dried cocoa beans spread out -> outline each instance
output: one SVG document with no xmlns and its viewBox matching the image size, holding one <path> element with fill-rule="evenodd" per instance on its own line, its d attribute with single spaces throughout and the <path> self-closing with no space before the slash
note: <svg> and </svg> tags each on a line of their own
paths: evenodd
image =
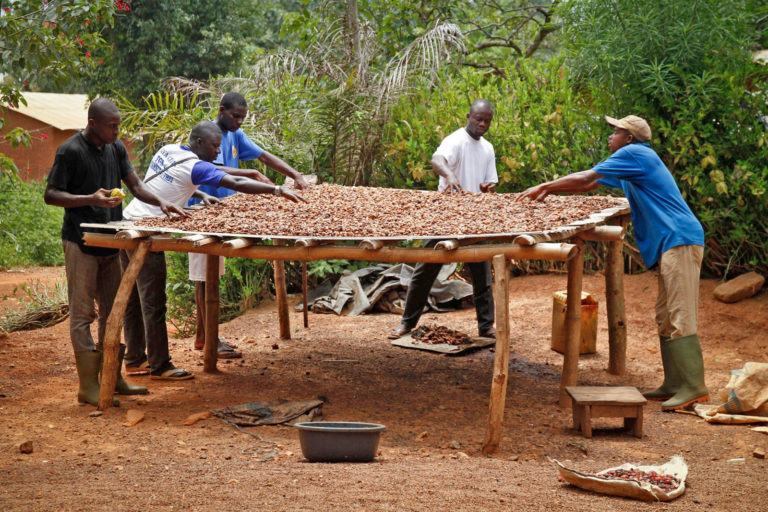
<svg viewBox="0 0 768 512">
<path fill-rule="evenodd" d="M 323 183 L 300 192 L 309 203 L 293 203 L 279 196 L 263 194 L 258 195 L 236 194 L 215 205 L 192 212 L 189 218 L 151 218 L 140 221 L 138 225 L 192 232 L 301 237 L 427 237 L 504 233 L 526 233 L 549 230 L 565 226 L 608 208 L 627 205 L 625 199 L 603 196 L 550 196 L 541 202 L 530 201 L 514 202 L 515 194 L 497 194 L 447 193 L 413 190 L 364 187 L 349 187 Z"/>
<path fill-rule="evenodd" d="M 664 491 L 669 492 L 680 486 L 680 480 L 670 475 L 659 474 L 654 471 L 647 472 L 640 470 L 626 470 L 618 469 L 594 475 L 594 476 L 610 480 L 632 480 L 649 483 L 658 487 Z"/>
<path fill-rule="evenodd" d="M 468 335 L 452 329 L 442 326 L 432 324 L 430 325 L 422 325 L 413 331 L 411 337 L 423 343 L 430 344 L 439 344 L 460 345 L 471 344 L 472 340 Z"/>
</svg>

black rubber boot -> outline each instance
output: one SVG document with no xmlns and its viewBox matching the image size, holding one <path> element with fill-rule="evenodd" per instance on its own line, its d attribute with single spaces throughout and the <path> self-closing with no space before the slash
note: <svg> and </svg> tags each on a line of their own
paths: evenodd
<svg viewBox="0 0 768 512">
<path fill-rule="evenodd" d="M 678 374 L 677 369 L 673 362 L 670 352 L 670 338 L 665 336 L 660 336 L 660 351 L 663 365 L 664 377 L 664 381 L 662 385 L 654 390 L 643 393 L 644 397 L 651 400 L 667 400 L 674 396 L 680 385 L 680 378 Z"/>
<path fill-rule="evenodd" d="M 98 377 L 101 365 L 101 352 L 97 351 L 88 351 L 86 352 L 75 352 L 75 360 L 79 380 L 78 401 L 82 403 L 87 403 L 98 407 L 100 388 Z M 119 406 L 119 401 L 113 398 L 113 406 Z"/>
<path fill-rule="evenodd" d="M 117 379 L 115 387 L 115 393 L 122 395 L 145 395 L 149 393 L 147 387 L 132 384 L 125 380 L 122 374 L 123 361 L 126 349 L 125 344 L 120 344 L 119 349 L 118 356 Z"/>
<path fill-rule="evenodd" d="M 673 363 L 677 370 L 680 380 L 680 384 L 674 396 L 661 404 L 662 411 L 670 411 L 684 409 L 695 403 L 708 401 L 709 397 L 704 378 L 703 358 L 698 337 L 696 334 L 677 338 L 672 338 L 668 343 Z"/>
</svg>

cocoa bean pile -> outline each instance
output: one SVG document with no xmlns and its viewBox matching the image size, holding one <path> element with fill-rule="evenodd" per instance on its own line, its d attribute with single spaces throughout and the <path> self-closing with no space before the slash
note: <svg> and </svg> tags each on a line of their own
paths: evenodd
<svg viewBox="0 0 768 512">
<path fill-rule="evenodd" d="M 680 484 L 680 480 L 670 475 L 659 474 L 654 471 L 647 472 L 640 470 L 628 470 L 618 469 L 597 474 L 593 476 L 610 480 L 634 480 L 640 482 L 646 482 L 656 486 L 668 493 L 678 488 Z"/>
<path fill-rule="evenodd" d="M 472 339 L 467 335 L 458 331 L 450 329 L 444 326 L 433 325 L 421 325 L 412 332 L 411 337 L 423 343 L 432 344 L 466 345 L 472 343 Z"/>
<path fill-rule="evenodd" d="M 514 203 L 515 194 L 497 194 L 447 193 L 413 190 L 364 187 L 350 187 L 323 183 L 300 192 L 309 203 L 294 203 L 275 195 L 236 194 L 225 199 L 222 203 L 192 212 L 189 218 L 152 218 L 139 221 L 139 225 L 161 228 L 171 228 L 191 232 L 273 236 L 338 238 L 429 237 L 503 233 L 527 233 L 554 229 L 584 219 L 604 209 L 626 204 L 624 199 L 601 196 L 550 196 L 542 202 L 526 201 Z"/>
</svg>

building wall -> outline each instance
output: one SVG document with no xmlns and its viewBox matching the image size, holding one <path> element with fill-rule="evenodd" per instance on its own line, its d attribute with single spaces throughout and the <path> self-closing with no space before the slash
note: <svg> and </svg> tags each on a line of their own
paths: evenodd
<svg viewBox="0 0 768 512">
<path fill-rule="evenodd" d="M 46 178 L 53 164 L 57 148 L 70 137 L 76 134 L 78 130 L 60 130 L 16 111 L 10 110 L 5 113 L 5 128 L 0 131 L 0 152 L 11 158 L 18 168 L 22 179 L 29 180 L 42 180 Z M 28 148 L 21 146 L 14 148 L 2 138 L 7 132 L 16 127 L 24 128 L 30 132 L 31 144 Z M 132 146 L 126 143 L 130 158 L 133 162 Z"/>
<path fill-rule="evenodd" d="M 19 169 L 22 178 L 40 180 L 46 177 L 53 163 L 56 151 L 59 145 L 77 132 L 76 130 L 70 130 L 62 131 L 18 112 L 10 110 L 5 115 L 5 128 L 0 131 L 0 152 L 11 158 Z M 30 131 L 31 143 L 29 147 L 21 146 L 14 148 L 1 137 L 16 126 Z"/>
</svg>

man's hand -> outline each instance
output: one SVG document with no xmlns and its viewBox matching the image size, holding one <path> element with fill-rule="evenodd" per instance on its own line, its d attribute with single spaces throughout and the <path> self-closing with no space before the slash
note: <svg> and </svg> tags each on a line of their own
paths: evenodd
<svg viewBox="0 0 768 512">
<path fill-rule="evenodd" d="M 122 203 L 122 198 L 116 197 L 111 196 L 111 190 L 101 188 L 92 194 L 93 204 L 95 206 L 103 207 L 108 208 L 114 208 Z"/>
<path fill-rule="evenodd" d="M 159 206 L 162 212 L 170 218 L 172 213 L 175 213 L 183 217 L 189 217 L 189 213 L 180 208 L 172 203 L 160 198 L 159 201 Z"/>
<path fill-rule="evenodd" d="M 298 190 L 303 190 L 308 188 L 308 184 L 304 178 L 302 174 L 297 174 L 294 179 L 295 188 Z"/>
<path fill-rule="evenodd" d="M 461 192 L 462 188 L 458 180 L 455 175 L 451 172 L 447 172 L 444 176 L 446 183 L 446 187 L 443 191 L 447 193 Z"/>
<path fill-rule="evenodd" d="M 199 194 L 203 197 L 200 197 L 201 202 L 206 206 L 209 206 L 222 203 L 220 199 L 214 196 L 205 193 L 198 190 Z"/>
<path fill-rule="evenodd" d="M 290 189 L 282 187 L 277 187 L 277 194 L 291 201 L 296 203 L 300 201 L 305 203 L 309 202 L 306 199 L 294 191 Z"/>
<path fill-rule="evenodd" d="M 544 187 L 544 184 L 540 184 L 529 188 L 524 191 L 517 196 L 514 201 L 519 202 L 523 200 L 529 200 L 542 201 L 549 195 L 549 191 Z"/>
<path fill-rule="evenodd" d="M 243 175 L 248 178 L 264 183 L 273 184 L 273 182 L 267 177 L 257 170 L 253 169 L 248 169 Z"/>
<path fill-rule="evenodd" d="M 497 183 L 489 182 L 487 183 L 481 183 L 479 187 L 482 193 L 495 193 L 495 190 Z"/>
</svg>

